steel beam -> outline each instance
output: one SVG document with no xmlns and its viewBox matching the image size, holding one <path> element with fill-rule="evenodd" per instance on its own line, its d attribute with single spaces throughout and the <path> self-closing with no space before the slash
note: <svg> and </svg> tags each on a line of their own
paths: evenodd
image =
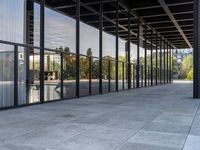
<svg viewBox="0 0 200 150">
<path fill-rule="evenodd" d="M 142 7 L 132 9 L 135 11 L 138 10 L 136 11 L 140 10 L 153 9 L 162 7 L 159 5 L 154 5 L 156 6 L 152 6 Z M 182 2 L 178 3 L 166 4 L 168 6 L 178 6 L 182 5 L 193 4 L 193 1 L 188 1 L 190 2 Z"/>
<path fill-rule="evenodd" d="M 188 44 L 189 48 L 192 48 L 192 46 L 184 33 L 181 28 L 178 22 L 172 14 L 171 10 L 169 8 L 165 2 L 164 0 L 158 0 L 158 1 L 165 11 L 171 20 L 174 24 L 178 31 L 179 31 L 183 38 L 186 42 Z"/>
</svg>

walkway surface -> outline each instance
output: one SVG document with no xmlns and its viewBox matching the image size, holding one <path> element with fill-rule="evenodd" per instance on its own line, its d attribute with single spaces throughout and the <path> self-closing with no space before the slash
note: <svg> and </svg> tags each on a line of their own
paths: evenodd
<svg viewBox="0 0 200 150">
<path fill-rule="evenodd" d="M 200 102 L 199 100 L 192 99 L 192 84 L 187 82 L 178 82 L 178 83 L 147 88 L 136 89 L 127 91 L 102 95 L 87 97 L 65 101 L 51 103 L 3 111 L 0 112 L 0 149 L 3 150 L 182 150 L 200 150 L 200 110 L 198 109 Z"/>
</svg>

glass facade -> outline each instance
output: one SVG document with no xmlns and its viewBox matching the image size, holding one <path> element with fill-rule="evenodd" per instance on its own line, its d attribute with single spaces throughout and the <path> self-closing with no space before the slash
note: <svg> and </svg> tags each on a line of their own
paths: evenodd
<svg viewBox="0 0 200 150">
<path fill-rule="evenodd" d="M 100 12 L 100 3 L 95 3 L 92 10 L 84 8 L 81 4 L 79 13 L 77 5 L 74 1 L 64 6 L 61 2 L 51 3 L 47 1 L 43 11 L 41 4 L 33 0 L 1 0 L 0 15 L 1 19 L 0 26 L 0 71 L 0 97 L 1 95 L 0 108 L 38 103 L 71 98 L 96 94 L 105 93 L 129 89 L 128 85 L 131 84 L 130 88 L 136 88 L 138 82 L 140 87 L 144 87 L 144 61 L 147 60 L 147 85 L 150 85 L 152 75 L 154 80 L 156 78 L 151 72 L 151 68 L 155 68 L 155 48 L 153 51 L 153 64 L 151 64 L 151 37 L 148 35 L 147 52 L 147 57 L 145 57 L 145 52 L 144 39 L 145 31 L 143 25 L 137 26 L 138 25 L 131 26 L 130 36 L 131 41 L 129 49 L 128 44 L 128 31 L 122 33 L 120 24 L 124 22 L 119 20 L 118 28 L 119 38 L 116 40 L 116 25 L 106 21 L 102 17 L 102 24 L 100 23 L 100 15 L 96 12 Z M 93 17 L 89 20 L 84 19 L 93 11 Z M 113 20 L 117 20 L 117 15 L 113 15 Z M 162 68 L 166 67 L 167 63 L 163 63 Z M 130 56 L 130 65 L 127 57 Z M 56 4 L 56 9 L 52 7 Z M 162 61 L 164 61 L 164 56 L 162 56 Z M 44 32 L 44 38 L 41 36 Z M 99 41 L 102 37 L 102 43 Z M 102 25 L 102 33 L 100 30 Z M 104 8 L 107 8 L 104 3 Z M 99 56 L 102 52 L 102 57 Z"/>
</svg>

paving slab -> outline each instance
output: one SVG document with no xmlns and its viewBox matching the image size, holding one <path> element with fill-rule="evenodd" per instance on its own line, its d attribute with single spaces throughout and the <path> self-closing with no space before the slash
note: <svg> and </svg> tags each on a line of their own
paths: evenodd
<svg viewBox="0 0 200 150">
<path fill-rule="evenodd" d="M 3 111 L 0 112 L 0 135 L 0 149 L 5 150 L 79 150 L 165 150 L 192 150 L 199 149 L 200 137 L 200 111 L 199 107 L 200 101 L 192 98 L 192 82 L 179 81 L 172 84 L 143 88 L 129 90 L 81 98 L 38 105 Z"/>
</svg>

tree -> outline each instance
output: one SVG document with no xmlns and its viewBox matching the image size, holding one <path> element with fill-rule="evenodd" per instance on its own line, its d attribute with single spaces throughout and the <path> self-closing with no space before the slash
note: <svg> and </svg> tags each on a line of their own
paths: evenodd
<svg viewBox="0 0 200 150">
<path fill-rule="evenodd" d="M 71 80 L 71 79 L 75 79 L 76 77 L 76 60 L 74 55 L 70 54 L 70 49 L 69 47 L 65 47 L 63 50 L 64 54 L 64 67 L 65 65 L 64 70 L 64 79 Z"/>
<path fill-rule="evenodd" d="M 193 56 L 191 55 L 187 55 L 189 56 L 186 56 L 183 60 L 181 68 L 181 73 L 182 77 L 187 79 L 188 75 L 189 73 L 190 75 L 189 74 L 190 78 L 192 75 L 191 75 L 193 71 L 192 72 L 193 64 Z"/>
<path fill-rule="evenodd" d="M 92 56 L 92 49 L 90 48 L 88 48 L 87 52 L 87 56 L 90 57 Z"/>
</svg>

